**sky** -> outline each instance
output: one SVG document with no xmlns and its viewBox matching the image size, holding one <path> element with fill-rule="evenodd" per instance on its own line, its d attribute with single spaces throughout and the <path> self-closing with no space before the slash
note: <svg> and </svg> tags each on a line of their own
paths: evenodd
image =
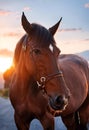
<svg viewBox="0 0 89 130">
<path fill-rule="evenodd" d="M 0 56 L 12 57 L 15 47 L 18 41 L 25 33 L 21 25 L 21 17 L 23 10 L 25 14 L 30 23 L 36 23 L 40 24 L 44 26 L 48 29 L 49 28 L 58 22 L 61 17 L 62 17 L 62 21 L 55 35 L 55 39 L 58 47 L 60 48 L 62 54 L 63 53 L 78 53 L 87 50 L 89 50 L 89 0 L 43 0 L 0 0 Z"/>
</svg>

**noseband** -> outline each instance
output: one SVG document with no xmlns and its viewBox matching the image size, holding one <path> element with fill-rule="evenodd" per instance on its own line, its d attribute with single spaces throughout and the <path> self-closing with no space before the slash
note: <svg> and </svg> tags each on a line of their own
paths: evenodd
<svg viewBox="0 0 89 130">
<path fill-rule="evenodd" d="M 59 77 L 63 77 L 63 75 L 62 71 L 60 71 L 58 72 L 53 74 L 47 75 L 49 76 L 41 77 L 39 82 L 38 80 L 37 82 L 38 88 L 40 88 L 41 90 L 45 90 L 43 91 L 47 93 L 45 87 L 46 83 L 52 79 Z"/>
</svg>

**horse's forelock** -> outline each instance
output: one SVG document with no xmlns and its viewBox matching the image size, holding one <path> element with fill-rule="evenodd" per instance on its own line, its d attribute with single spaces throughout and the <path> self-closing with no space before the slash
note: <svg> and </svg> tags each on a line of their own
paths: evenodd
<svg viewBox="0 0 89 130">
<path fill-rule="evenodd" d="M 51 44 L 55 44 L 54 38 L 53 37 L 49 31 L 50 30 L 48 30 L 44 27 L 38 24 L 34 24 L 36 23 L 32 24 L 33 28 L 33 31 L 31 35 L 30 33 L 32 41 L 39 47 L 39 46 L 42 47 L 46 47 L 50 45 Z"/>
</svg>

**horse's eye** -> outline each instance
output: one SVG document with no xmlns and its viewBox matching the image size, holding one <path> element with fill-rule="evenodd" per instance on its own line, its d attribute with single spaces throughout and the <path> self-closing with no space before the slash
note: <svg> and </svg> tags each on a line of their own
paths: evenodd
<svg viewBox="0 0 89 130">
<path fill-rule="evenodd" d="M 41 54 L 41 51 L 38 49 L 34 49 L 33 51 L 36 55 Z"/>
</svg>

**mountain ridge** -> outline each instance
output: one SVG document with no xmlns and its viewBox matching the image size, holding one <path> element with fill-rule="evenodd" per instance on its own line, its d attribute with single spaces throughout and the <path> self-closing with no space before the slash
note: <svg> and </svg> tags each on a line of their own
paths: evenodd
<svg viewBox="0 0 89 130">
<path fill-rule="evenodd" d="M 85 51 L 79 53 L 75 53 L 80 56 L 81 56 L 87 60 L 89 61 L 89 50 L 85 50 Z"/>
</svg>

